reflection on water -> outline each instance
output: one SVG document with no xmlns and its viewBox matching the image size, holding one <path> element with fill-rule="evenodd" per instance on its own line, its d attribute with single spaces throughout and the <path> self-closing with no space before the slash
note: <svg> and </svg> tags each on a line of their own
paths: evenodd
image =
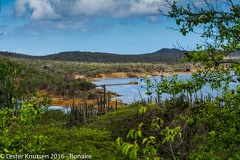
<svg viewBox="0 0 240 160">
<path fill-rule="evenodd" d="M 46 109 L 53 110 L 61 110 L 65 113 L 67 113 L 71 111 L 70 108 L 70 107 L 56 106 L 50 106 Z"/>
<path fill-rule="evenodd" d="M 118 94 L 122 96 L 117 97 L 117 99 L 121 99 L 123 102 L 124 103 L 129 103 L 140 100 L 142 95 L 145 99 L 146 98 L 144 89 L 141 87 L 145 85 L 143 81 L 142 81 L 138 78 L 108 78 L 106 79 L 99 79 L 99 81 L 93 82 L 93 83 L 97 85 L 110 84 L 125 84 L 134 81 L 138 82 L 138 84 L 136 85 L 122 85 L 110 86 L 106 86 L 106 89 L 112 92 L 116 92 Z"/>
<path fill-rule="evenodd" d="M 124 102 L 122 103 L 130 103 L 135 102 L 141 100 L 141 98 L 144 99 L 151 98 L 145 94 L 146 92 L 146 88 L 145 90 L 146 85 L 144 81 L 141 80 L 141 78 L 107 78 L 105 79 L 99 79 L 99 81 L 93 82 L 93 83 L 97 85 L 110 84 L 125 84 L 134 81 L 138 82 L 138 84 L 136 85 L 126 85 L 110 86 L 106 86 L 106 89 L 110 91 L 115 92 L 120 95 L 123 95 L 116 98 L 118 99 L 120 99 Z M 200 97 L 201 95 L 204 96 L 208 96 L 215 97 L 220 94 L 221 94 L 221 91 L 212 90 L 209 86 L 203 86 L 203 88 L 195 94 Z M 190 79 L 192 75 L 188 74 L 181 74 L 183 75 L 178 75 L 178 78 L 183 80 Z M 163 99 L 169 98 L 171 96 L 167 94 L 162 94 L 161 97 Z M 159 82 L 161 77 L 157 76 L 159 77 L 152 77 L 149 79 L 158 81 Z"/>
</svg>

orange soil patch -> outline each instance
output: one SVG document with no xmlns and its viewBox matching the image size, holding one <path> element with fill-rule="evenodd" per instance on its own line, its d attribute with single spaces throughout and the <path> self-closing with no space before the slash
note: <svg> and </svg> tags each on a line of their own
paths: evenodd
<svg viewBox="0 0 240 160">
<path fill-rule="evenodd" d="M 155 72 L 146 74 L 142 73 L 135 73 L 121 72 L 117 72 L 106 74 L 100 73 L 102 74 L 98 74 L 94 77 L 97 78 L 125 78 L 140 77 L 144 77 L 149 76 L 147 77 L 154 76 L 166 75 L 171 74 L 191 74 L 197 71 L 195 70 L 190 70 L 192 71 L 180 72 L 162 72 L 164 73 Z"/>
<path fill-rule="evenodd" d="M 52 106 L 72 106 L 73 104 L 73 99 L 69 99 L 57 98 L 53 98 L 52 101 Z M 80 99 L 75 98 L 74 100 L 74 104 L 75 106 L 79 106 L 83 105 L 84 101 Z M 87 104 L 90 105 L 95 105 L 93 104 L 97 102 L 95 102 L 92 100 L 87 100 Z"/>
</svg>

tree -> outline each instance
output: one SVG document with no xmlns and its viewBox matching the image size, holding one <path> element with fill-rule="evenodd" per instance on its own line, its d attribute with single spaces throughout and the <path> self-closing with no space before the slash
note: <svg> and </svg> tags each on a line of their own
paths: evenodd
<svg viewBox="0 0 240 160">
<path fill-rule="evenodd" d="M 15 103 L 14 98 L 18 98 L 18 95 L 17 78 L 21 71 L 20 66 L 17 65 L 13 62 L 9 60 L 4 58 L 0 58 L 0 109 L 7 107 L 13 109 Z"/>
<path fill-rule="evenodd" d="M 3 154 L 15 155 L 18 154 L 42 154 L 45 150 L 44 145 L 48 144 L 49 138 L 42 134 L 36 133 L 36 127 L 35 123 L 37 119 L 41 117 L 44 112 L 43 107 L 48 106 L 50 101 L 48 96 L 44 96 L 37 94 L 33 96 L 27 100 L 22 98 L 23 96 L 19 82 L 20 78 L 21 67 L 17 64 L 10 60 L 5 58 L 0 58 L 0 153 Z"/>
<path fill-rule="evenodd" d="M 199 115 L 195 117 L 192 117 L 198 125 L 204 125 L 208 128 L 203 132 L 205 134 L 195 135 L 199 137 L 195 149 L 189 156 L 189 158 L 196 159 L 239 159 L 240 155 L 239 146 L 240 142 L 238 139 L 240 136 L 239 132 L 240 128 L 239 108 L 240 104 L 240 63 L 235 56 L 240 51 L 240 8 L 239 1 L 235 0 L 202 0 L 194 1 L 190 4 L 184 4 L 179 1 L 178 2 L 174 1 L 166 0 L 165 7 L 168 7 L 167 12 L 162 9 L 158 10 L 165 16 L 175 19 L 176 23 L 179 27 L 179 29 L 183 36 L 200 29 L 203 29 L 200 34 L 204 41 L 204 43 L 196 45 L 196 50 L 185 54 L 183 59 L 194 64 L 201 64 L 202 68 L 192 75 L 192 79 L 188 81 L 179 81 L 176 75 L 170 81 L 165 78 L 155 86 L 159 94 L 164 93 L 180 94 L 178 93 L 188 92 L 190 96 L 194 93 L 199 90 L 205 85 L 209 85 L 213 89 L 221 90 L 222 94 L 212 98 L 211 101 L 206 102 L 205 107 L 199 110 Z"/>
<path fill-rule="evenodd" d="M 237 59 L 236 55 L 239 56 L 240 46 L 240 6 L 237 0 L 224 0 L 226 1 L 218 0 L 198 0 L 194 1 L 190 4 L 181 5 L 181 1 L 178 2 L 174 1 L 166 0 L 165 7 L 168 7 L 168 12 L 164 12 L 163 8 L 158 10 L 162 13 L 162 15 L 175 19 L 176 23 L 179 27 L 178 29 L 182 34 L 184 36 L 191 32 L 194 32 L 200 28 L 203 30 L 200 34 L 204 41 L 202 44 L 196 44 L 196 50 L 185 54 L 183 60 L 191 62 L 196 65 L 200 63 L 203 69 L 199 70 L 192 76 L 193 78 L 192 83 L 183 83 L 179 87 L 183 89 L 178 89 L 179 93 L 187 88 L 191 88 L 187 92 L 193 93 L 200 89 L 204 85 L 209 84 L 212 89 L 222 89 L 223 93 L 227 93 L 232 92 L 232 94 L 238 94 L 239 86 L 235 87 L 235 90 L 228 84 L 233 83 L 240 82 L 240 63 Z M 171 86 L 176 87 L 176 84 Z M 236 102 L 235 98 L 234 102 Z"/>
<path fill-rule="evenodd" d="M 179 27 L 179 31 L 185 36 L 187 34 L 191 32 L 195 32 L 196 28 L 199 27 L 203 29 L 201 36 L 205 42 L 204 44 L 197 44 L 196 51 L 189 54 L 184 55 L 186 59 L 192 62 L 201 62 L 207 71 L 207 69 L 212 68 L 218 70 L 222 67 L 219 66 L 227 61 L 223 61 L 225 56 L 226 57 L 231 55 L 235 52 L 240 50 L 240 6 L 237 1 L 231 0 L 224 0 L 226 1 L 218 0 L 203 0 L 195 1 L 194 0 L 192 4 L 188 4 L 184 7 L 175 1 L 173 2 L 166 0 L 167 4 L 170 9 L 167 13 L 160 9 L 158 10 L 165 16 L 175 19 L 176 23 Z M 234 64 L 231 66 L 227 69 L 233 69 L 237 67 L 239 63 L 236 63 L 233 58 L 228 61 L 228 63 Z M 236 69 L 233 71 L 237 71 Z"/>
</svg>

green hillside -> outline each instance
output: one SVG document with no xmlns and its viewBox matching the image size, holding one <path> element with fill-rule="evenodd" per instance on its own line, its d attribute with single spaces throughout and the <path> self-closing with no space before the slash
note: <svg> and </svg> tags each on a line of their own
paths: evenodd
<svg viewBox="0 0 240 160">
<path fill-rule="evenodd" d="M 54 54 L 43 56 L 31 56 L 22 54 L 7 52 L 0 52 L 0 55 L 8 57 L 22 58 L 35 59 L 56 60 L 61 61 L 67 61 L 88 62 L 109 63 L 128 63 L 132 62 L 149 63 L 156 63 L 160 62 L 169 63 L 174 63 L 178 62 L 181 56 L 185 52 L 175 49 L 167 49 L 165 48 L 158 51 L 152 53 L 140 54 L 129 55 L 117 54 L 110 53 L 94 52 L 69 51 L 57 53 L 58 54 Z"/>
</svg>

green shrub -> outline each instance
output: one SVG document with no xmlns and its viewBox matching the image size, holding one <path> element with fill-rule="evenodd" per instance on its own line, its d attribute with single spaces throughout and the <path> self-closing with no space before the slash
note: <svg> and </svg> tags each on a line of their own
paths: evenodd
<svg viewBox="0 0 240 160">
<path fill-rule="evenodd" d="M 137 105 L 129 105 L 131 106 L 119 108 L 117 111 L 113 112 L 109 112 L 102 116 L 96 117 L 92 119 L 90 119 L 88 125 L 87 123 L 87 127 L 92 128 L 96 128 L 102 130 L 106 130 L 110 132 L 111 132 L 111 136 L 114 140 L 115 139 L 120 136 L 125 135 L 126 135 L 129 129 L 130 129 L 137 124 L 140 118 L 138 115 L 138 110 L 139 106 Z"/>
<path fill-rule="evenodd" d="M 48 135 L 50 136 L 49 141 L 50 141 L 46 147 L 45 154 L 49 154 L 49 155 L 53 153 L 58 154 L 63 154 L 66 156 L 72 154 L 81 155 L 85 154 L 93 156 L 92 157 L 92 159 L 97 159 L 101 160 L 112 159 L 112 160 L 116 159 L 121 159 L 116 150 L 116 146 L 115 144 L 110 137 L 110 133 L 107 131 L 101 131 L 96 129 L 84 128 L 74 128 L 76 127 L 65 129 L 57 127 L 53 124 L 51 125 L 39 126 L 37 131 L 44 135 Z"/>
</svg>

